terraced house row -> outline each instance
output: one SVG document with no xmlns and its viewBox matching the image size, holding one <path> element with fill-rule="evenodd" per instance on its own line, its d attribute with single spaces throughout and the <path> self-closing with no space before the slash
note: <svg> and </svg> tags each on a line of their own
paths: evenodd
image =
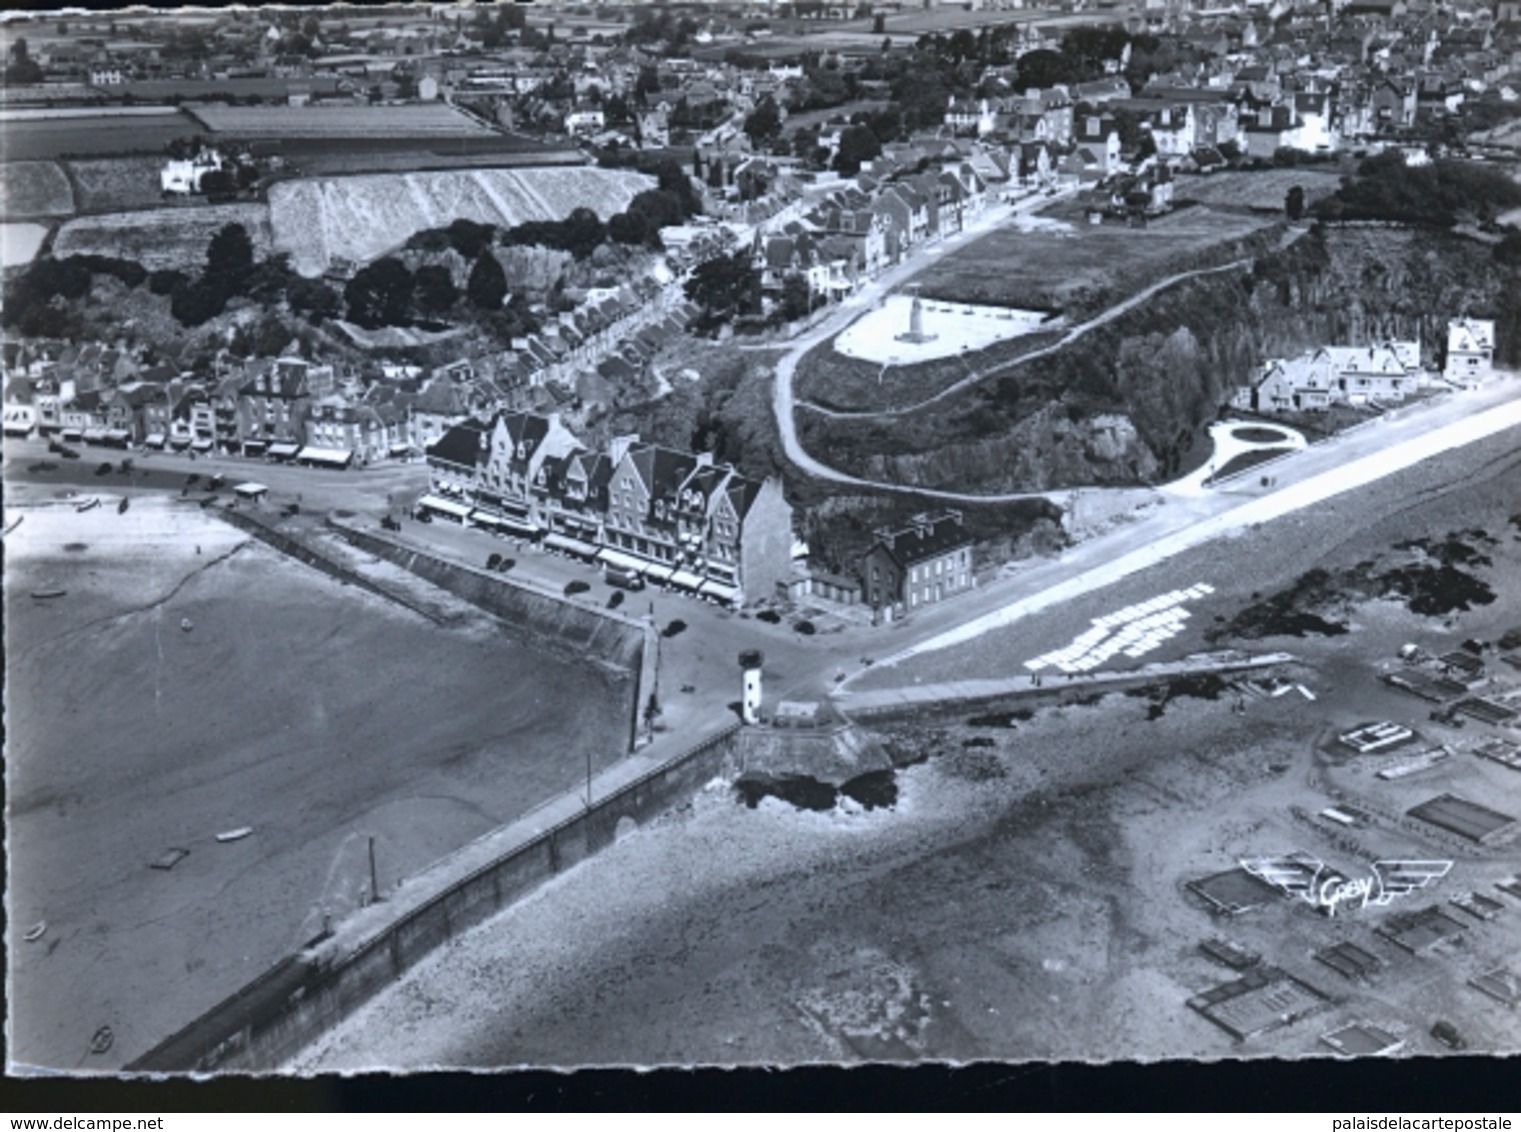
<svg viewBox="0 0 1521 1132">
<path fill-rule="evenodd" d="M 471 418 L 453 427 L 427 449 L 430 489 L 418 502 L 418 512 L 538 541 L 545 547 L 736 606 L 773 598 L 785 590 L 791 569 L 793 539 L 792 512 L 777 479 L 756 480 L 711 459 L 711 454 L 685 452 L 626 436 L 614 439 L 605 451 L 590 450 L 553 415 L 504 411 L 487 420 Z"/>
</svg>

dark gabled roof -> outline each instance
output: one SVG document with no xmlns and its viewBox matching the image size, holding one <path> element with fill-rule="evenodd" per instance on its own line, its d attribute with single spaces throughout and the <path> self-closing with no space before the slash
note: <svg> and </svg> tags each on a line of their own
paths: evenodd
<svg viewBox="0 0 1521 1132">
<path fill-rule="evenodd" d="M 607 358 L 597 366 L 597 372 L 605 378 L 611 381 L 627 380 L 637 375 L 639 371 L 636 367 L 622 357 L 615 355 Z"/>
<path fill-rule="evenodd" d="M 880 532 L 873 549 L 880 547 L 902 567 L 907 568 L 927 559 L 938 557 L 952 550 L 969 545 L 974 541 L 954 515 L 944 514 L 937 516 L 925 516 L 906 527 L 890 532 Z"/>
<path fill-rule="evenodd" d="M 573 454 L 568 461 L 566 472 L 570 472 L 572 464 L 587 481 L 589 495 L 594 496 L 604 491 L 611 480 L 615 469 L 611 459 L 605 452 L 592 452 L 584 450 Z"/>
<path fill-rule="evenodd" d="M 13 377 L 6 383 L 4 391 L 4 399 L 7 404 L 32 404 L 34 394 L 34 385 L 30 378 L 23 377 Z"/>
<path fill-rule="evenodd" d="M 532 458 L 548 433 L 550 425 L 548 418 L 538 414 L 518 412 L 502 413 L 500 419 L 508 434 L 512 447 L 510 461 L 515 469 L 522 470 Z M 520 447 L 524 450 L 520 460 L 518 453 Z"/>
<path fill-rule="evenodd" d="M 774 270 L 786 270 L 792 266 L 792 258 L 797 249 L 796 243 L 792 238 L 785 236 L 774 236 L 767 239 L 765 249 L 765 258 L 767 266 Z"/>
<path fill-rule="evenodd" d="M 569 457 L 550 456 L 545 458 L 535 476 L 534 489 L 557 497 L 562 493 L 564 484 L 564 475 L 569 463 Z"/>
<path fill-rule="evenodd" d="M 761 482 L 734 472 L 723 485 L 723 491 L 729 498 L 736 515 L 743 520 L 761 489 Z"/>
<path fill-rule="evenodd" d="M 483 438 L 489 437 L 489 425 L 477 419 L 472 418 L 450 428 L 440 439 L 427 448 L 427 455 L 462 466 L 473 466 L 480 462 L 483 450 Z"/>
<path fill-rule="evenodd" d="M 696 458 L 692 454 L 652 444 L 634 448 L 629 452 L 629 457 L 649 491 L 651 499 L 669 498 L 675 494 L 681 483 L 696 465 Z"/>
<path fill-rule="evenodd" d="M 681 494 L 693 490 L 700 492 L 706 506 L 710 506 L 713 493 L 719 488 L 730 469 L 709 464 L 696 466 L 679 486 Z"/>
</svg>

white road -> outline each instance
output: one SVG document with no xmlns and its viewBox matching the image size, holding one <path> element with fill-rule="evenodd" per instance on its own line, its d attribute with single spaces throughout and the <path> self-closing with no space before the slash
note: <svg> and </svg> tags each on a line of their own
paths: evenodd
<svg viewBox="0 0 1521 1132">
<path fill-rule="evenodd" d="M 1382 422 L 1290 456 L 1274 466 L 1277 489 L 1256 494 L 1223 492 L 1210 496 L 1176 495 L 1151 519 L 1079 547 L 1061 559 L 1068 566 L 1084 567 L 1051 584 L 924 638 L 879 663 L 892 664 L 912 656 L 958 644 L 1117 581 L 1213 539 L 1278 518 L 1358 488 L 1448 450 L 1458 448 L 1521 425 L 1521 383 L 1510 377 L 1497 380 L 1485 389 L 1456 394 L 1434 403 L 1410 407 L 1401 418 Z"/>
</svg>

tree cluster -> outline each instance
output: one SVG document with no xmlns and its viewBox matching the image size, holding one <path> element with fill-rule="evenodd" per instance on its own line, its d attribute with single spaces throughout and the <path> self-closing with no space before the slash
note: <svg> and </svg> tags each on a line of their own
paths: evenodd
<svg viewBox="0 0 1521 1132">
<path fill-rule="evenodd" d="M 45 77 L 41 66 L 30 56 L 27 40 L 23 37 L 18 37 L 11 45 L 3 75 L 4 85 L 32 85 L 42 83 Z"/>
<path fill-rule="evenodd" d="M 241 224 L 229 223 L 217 232 L 208 243 L 206 264 L 199 278 L 176 289 L 171 293 L 171 314 L 185 327 L 198 326 L 222 313 L 232 298 L 246 293 L 254 265 L 252 242 L 246 230 Z"/>
<path fill-rule="evenodd" d="M 1344 179 L 1336 194 L 1317 203 L 1311 211 L 1324 220 L 1379 220 L 1448 228 L 1462 219 L 1490 222 L 1498 212 L 1521 205 L 1521 186 L 1497 170 L 1466 161 L 1449 159 L 1411 167 L 1396 150 L 1364 160 L 1355 176 Z"/>
<path fill-rule="evenodd" d="M 711 332 L 736 317 L 760 313 L 762 306 L 761 281 L 748 253 L 742 250 L 729 255 L 712 258 L 697 266 L 685 286 L 686 297 L 699 306 L 700 312 L 693 327 L 700 332 Z"/>
<path fill-rule="evenodd" d="M 483 6 L 476 8 L 472 29 L 486 50 L 496 50 L 506 45 L 513 36 L 522 31 L 526 25 L 526 19 L 522 8 L 515 4 L 496 4 L 489 7 Z"/>
<path fill-rule="evenodd" d="M 73 337 L 78 327 L 78 316 L 70 309 L 70 303 L 87 295 L 91 285 L 91 271 L 73 259 L 56 260 L 51 257 L 43 257 L 33 261 L 6 289 L 3 311 L 0 315 L 0 324 L 30 337 Z"/>
<path fill-rule="evenodd" d="M 636 12 L 634 21 L 624 34 L 625 42 L 644 46 L 655 46 L 663 43 L 668 54 L 678 53 L 698 30 L 697 22 L 689 15 L 674 12 L 662 6 L 641 8 Z"/>
</svg>

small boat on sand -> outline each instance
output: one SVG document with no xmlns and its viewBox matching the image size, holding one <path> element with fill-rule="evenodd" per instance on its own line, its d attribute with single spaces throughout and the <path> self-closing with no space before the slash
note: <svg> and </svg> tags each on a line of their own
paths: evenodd
<svg viewBox="0 0 1521 1132">
<path fill-rule="evenodd" d="M 64 596 L 67 591 L 60 588 L 50 589 L 36 590 L 32 591 L 32 595 L 35 599 L 42 600 L 54 599 Z"/>
<path fill-rule="evenodd" d="M 180 628 L 187 633 L 193 629 L 193 622 L 187 617 L 181 619 Z"/>
<path fill-rule="evenodd" d="M 120 501 L 117 508 L 119 514 L 125 513 L 128 509 L 130 504 L 128 497 L 123 497 Z"/>
<path fill-rule="evenodd" d="M 224 843 L 237 841 L 247 837 L 253 832 L 252 827 L 245 826 L 220 833 L 214 836 L 216 841 Z"/>
<path fill-rule="evenodd" d="M 47 931 L 47 925 L 46 921 L 39 921 L 27 930 L 23 937 L 26 942 L 34 942 L 40 939 Z"/>
<path fill-rule="evenodd" d="M 100 501 L 97 497 L 77 503 L 75 507 L 76 512 L 82 513 L 96 508 L 100 506 Z"/>
</svg>

